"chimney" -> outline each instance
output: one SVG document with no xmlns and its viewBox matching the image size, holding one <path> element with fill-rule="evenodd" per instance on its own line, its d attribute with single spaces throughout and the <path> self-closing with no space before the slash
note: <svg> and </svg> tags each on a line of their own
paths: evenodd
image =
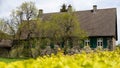
<svg viewBox="0 0 120 68">
<path fill-rule="evenodd" d="M 69 5 L 67 10 L 68 12 L 72 12 L 72 7 L 73 6 Z"/>
<path fill-rule="evenodd" d="M 66 6 L 67 5 L 63 4 L 61 10 L 60 8 L 60 12 L 67 12 Z"/>
<path fill-rule="evenodd" d="M 97 5 L 93 5 L 93 12 L 96 12 L 97 8 Z"/>
<path fill-rule="evenodd" d="M 39 9 L 38 17 L 40 18 L 42 15 L 43 14 L 43 10 L 41 9 Z"/>
</svg>

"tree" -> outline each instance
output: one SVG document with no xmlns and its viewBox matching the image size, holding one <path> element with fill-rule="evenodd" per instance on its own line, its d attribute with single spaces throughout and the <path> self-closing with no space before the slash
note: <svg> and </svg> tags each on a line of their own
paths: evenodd
<svg viewBox="0 0 120 68">
<path fill-rule="evenodd" d="M 7 32 L 7 25 L 5 19 L 0 19 L 0 31 Z"/>
<path fill-rule="evenodd" d="M 22 24 L 26 24 L 27 29 L 28 27 L 28 32 L 27 37 L 29 48 L 28 48 L 29 50 L 31 48 L 30 43 L 29 39 L 30 41 L 30 36 L 32 32 L 32 31 L 31 27 L 29 23 L 31 22 L 29 21 L 37 18 L 36 14 L 37 16 L 37 9 L 34 2 L 25 2 L 23 3 L 18 7 L 14 10 L 13 10 L 11 14 L 11 18 L 9 22 L 10 23 L 7 23 L 9 27 L 11 30 L 11 34 L 13 34 L 15 39 L 16 38 L 17 38 L 19 42 L 22 32 L 21 28 L 22 30 L 21 25 L 21 24 L 24 25 Z M 30 52 L 31 54 L 31 49 Z"/>
<path fill-rule="evenodd" d="M 24 2 L 19 8 L 17 11 L 22 12 L 22 17 L 23 15 L 24 19 L 22 19 L 27 21 L 27 25 L 25 26 L 28 26 L 29 30 L 28 37 L 28 41 L 30 37 L 31 32 L 32 34 L 30 27 L 30 23 L 29 25 L 30 21 L 31 20 L 35 18 L 37 14 L 36 10 L 37 10 L 34 3 L 32 2 Z"/>
<path fill-rule="evenodd" d="M 51 17 L 50 21 L 49 19 L 50 23 L 55 23 L 52 25 L 58 25 L 53 27 L 55 28 L 52 29 L 54 32 L 52 32 L 54 36 L 57 36 L 53 38 L 59 37 L 57 38 L 62 39 L 58 41 L 62 41 L 61 45 L 65 46 L 68 46 L 73 45 L 71 46 L 76 45 L 78 44 L 75 44 L 79 42 L 77 41 L 80 41 L 88 36 L 86 34 L 80 27 L 80 23 L 79 23 L 77 18 L 73 12 L 64 12 L 66 13 L 55 14 L 52 16 Z M 54 29 L 58 28 L 57 29 L 57 30 Z M 55 31 L 57 33 L 54 33 Z"/>
<path fill-rule="evenodd" d="M 14 29 L 16 31 L 18 29 L 19 29 L 20 24 L 23 23 L 23 20 L 27 21 L 28 25 L 26 26 L 31 27 L 29 25 L 29 21 L 36 18 L 37 16 L 36 17 L 37 13 L 37 9 L 34 2 L 25 2 L 23 3 L 16 9 L 12 11 L 11 16 L 11 21 L 12 22 L 8 23 L 12 30 Z M 19 33 L 21 32 L 20 30 Z"/>
<path fill-rule="evenodd" d="M 9 31 L 9 26 L 7 24 L 8 20 L 2 19 L 0 19 L 0 38 L 3 39 L 7 39 L 5 38 L 9 39 L 13 39 L 11 37 L 13 36 L 9 34 L 10 30 Z"/>
<path fill-rule="evenodd" d="M 27 21 L 36 17 L 37 13 L 37 9 L 35 5 L 35 3 L 31 2 L 26 2 L 22 3 L 22 4 L 18 9 L 17 11 L 20 12 L 22 12 L 23 16 L 24 18 L 25 16 L 24 20 L 28 20 Z"/>
</svg>

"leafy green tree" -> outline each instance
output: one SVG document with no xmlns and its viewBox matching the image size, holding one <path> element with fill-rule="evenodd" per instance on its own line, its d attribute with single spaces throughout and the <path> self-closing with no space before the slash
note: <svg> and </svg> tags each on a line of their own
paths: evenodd
<svg viewBox="0 0 120 68">
<path fill-rule="evenodd" d="M 27 25 L 26 25 L 27 27 L 30 28 L 29 22 L 30 23 L 30 20 L 32 20 L 35 19 L 37 17 L 37 9 L 34 2 L 25 2 L 20 5 L 18 8 L 12 11 L 12 13 L 11 13 L 11 21 L 13 21 L 10 23 L 10 27 L 15 29 L 19 29 L 20 24 L 23 23 L 24 19 L 27 22 Z M 21 32 L 20 30 L 19 32 Z M 17 27 L 15 28 L 15 27 Z M 29 30 L 29 31 L 31 31 Z M 13 23 L 12 23 L 13 22 Z M 14 26 L 13 25 L 14 25 Z M 13 27 L 12 26 L 13 26 Z"/>
<path fill-rule="evenodd" d="M 27 36 L 28 40 L 30 39 L 30 35 L 32 32 L 31 33 L 32 30 L 30 28 L 30 21 L 31 19 L 32 21 L 33 17 L 34 19 L 37 14 L 37 10 L 35 6 L 35 3 L 31 2 L 26 2 L 22 3 L 22 4 L 17 11 L 22 12 L 22 15 L 24 19 L 22 20 L 26 20 L 27 24 L 26 26 L 27 26 L 29 30 L 28 37 Z"/>
<path fill-rule="evenodd" d="M 51 17 L 49 21 L 51 23 L 53 23 L 52 27 L 53 25 L 53 29 L 50 29 L 54 31 L 54 32 L 49 31 L 52 33 L 54 34 L 52 35 L 56 36 L 52 38 L 59 38 L 60 40 L 58 41 L 62 41 L 61 45 L 65 46 L 66 44 L 66 46 L 73 45 L 77 45 L 75 44 L 81 41 L 81 40 L 87 37 L 86 32 L 83 31 L 80 27 L 80 23 L 77 18 L 73 12 L 67 12 L 63 13 L 55 14 L 52 16 Z M 57 26 L 54 26 L 55 25 Z"/>
<path fill-rule="evenodd" d="M 37 9 L 35 5 L 35 3 L 30 1 L 31 2 L 24 2 L 18 7 L 14 10 L 12 11 L 11 16 L 10 22 L 8 24 L 11 30 L 11 33 L 15 35 L 15 39 L 16 37 L 19 41 L 20 40 L 22 32 L 23 32 L 21 25 L 25 24 L 27 28 L 27 30 L 28 30 L 26 34 L 27 34 L 28 46 L 29 44 L 28 49 L 31 49 L 32 45 L 31 47 L 30 40 L 30 36 L 32 33 L 32 31 L 34 28 L 31 29 L 30 21 L 36 19 L 37 15 Z M 31 50 L 29 50 L 29 53 L 31 53 Z"/>
</svg>

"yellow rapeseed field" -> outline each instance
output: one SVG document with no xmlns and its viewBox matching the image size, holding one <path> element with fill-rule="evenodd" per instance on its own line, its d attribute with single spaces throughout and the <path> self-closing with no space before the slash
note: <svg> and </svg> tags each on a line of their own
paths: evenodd
<svg viewBox="0 0 120 68">
<path fill-rule="evenodd" d="M 84 52 L 81 54 L 68 55 L 64 55 L 60 52 L 56 55 L 53 54 L 50 56 L 39 57 L 35 59 L 32 59 L 20 61 L 11 62 L 11 63 L 0 62 L 0 68 L 120 68 L 120 50 L 118 49 L 114 51 L 104 51 L 92 52 L 87 54 Z"/>
</svg>

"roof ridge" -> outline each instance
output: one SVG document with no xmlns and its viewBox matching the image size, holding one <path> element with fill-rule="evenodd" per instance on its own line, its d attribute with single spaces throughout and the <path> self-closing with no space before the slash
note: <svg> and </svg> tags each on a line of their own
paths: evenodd
<svg viewBox="0 0 120 68">
<path fill-rule="evenodd" d="M 115 9 L 116 11 L 116 8 L 105 8 L 101 9 L 97 9 L 97 11 L 104 10 L 111 10 Z M 83 10 L 73 11 L 76 12 L 83 12 L 92 11 L 94 9 L 89 9 L 91 10 Z M 65 12 L 51 12 L 49 13 L 42 13 L 45 14 L 52 14 L 63 13 L 67 13 Z"/>
</svg>

